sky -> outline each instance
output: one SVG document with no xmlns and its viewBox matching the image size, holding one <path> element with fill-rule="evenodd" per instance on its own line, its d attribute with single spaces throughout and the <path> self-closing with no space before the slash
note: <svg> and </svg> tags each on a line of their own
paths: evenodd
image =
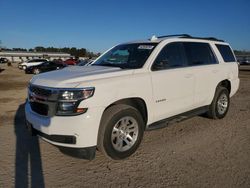
<svg viewBox="0 0 250 188">
<path fill-rule="evenodd" d="M 207 37 L 211 36 L 225 40 L 230 43 L 233 48 L 239 50 L 246 50 L 250 51 L 250 0 L 150 0 L 81 0 L 0 0 L 0 35 L 1 45 L 10 48 L 33 48 L 36 46 L 71 47 L 84 48 L 94 52 L 102 52 L 111 47 L 119 43 L 135 40 L 151 38 L 152 35 L 158 35 L 179 34 L 186 33 L 194 36 Z"/>
</svg>

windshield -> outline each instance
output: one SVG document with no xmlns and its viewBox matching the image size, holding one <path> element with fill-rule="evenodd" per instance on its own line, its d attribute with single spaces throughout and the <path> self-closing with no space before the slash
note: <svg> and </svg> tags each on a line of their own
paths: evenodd
<svg viewBox="0 0 250 188">
<path fill-rule="evenodd" d="M 113 48 L 106 53 L 101 57 L 93 64 L 91 65 L 104 66 L 108 66 L 133 69 L 140 68 L 142 67 L 153 50 L 157 44 L 155 43 L 136 43 L 132 44 L 125 44 L 119 45 Z"/>
</svg>

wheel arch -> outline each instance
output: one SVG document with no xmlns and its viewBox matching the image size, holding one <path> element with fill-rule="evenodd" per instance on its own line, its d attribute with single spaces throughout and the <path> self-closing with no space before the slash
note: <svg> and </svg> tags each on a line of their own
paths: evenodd
<svg viewBox="0 0 250 188">
<path fill-rule="evenodd" d="M 103 117 L 104 112 L 109 108 L 114 105 L 125 104 L 133 107 L 137 109 L 140 113 L 141 114 L 144 121 L 146 127 L 148 120 L 148 113 L 147 106 L 145 102 L 142 98 L 137 97 L 133 97 L 131 98 L 127 98 L 118 100 L 114 102 L 105 108 L 105 109 L 102 115 Z"/>
<path fill-rule="evenodd" d="M 230 80 L 226 79 L 222 81 L 217 85 L 216 89 L 221 86 L 226 88 L 227 89 L 228 89 L 230 95 L 231 89 L 231 84 Z"/>
</svg>

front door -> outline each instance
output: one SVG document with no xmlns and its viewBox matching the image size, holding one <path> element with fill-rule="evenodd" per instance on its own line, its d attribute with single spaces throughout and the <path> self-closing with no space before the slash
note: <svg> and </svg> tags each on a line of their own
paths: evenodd
<svg viewBox="0 0 250 188">
<path fill-rule="evenodd" d="M 155 121 L 156 121 L 170 117 L 190 110 L 193 108 L 194 102 L 194 91 L 195 77 L 191 69 L 187 68 L 187 62 L 184 50 L 183 44 L 180 42 L 175 42 L 166 45 L 160 52 L 152 66 L 152 70 L 151 75 L 153 92 L 154 110 L 154 117 Z"/>
</svg>

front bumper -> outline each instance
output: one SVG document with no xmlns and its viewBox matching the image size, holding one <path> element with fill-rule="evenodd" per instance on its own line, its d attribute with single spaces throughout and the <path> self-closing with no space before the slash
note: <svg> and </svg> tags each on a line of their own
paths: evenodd
<svg viewBox="0 0 250 188">
<path fill-rule="evenodd" d="M 97 144 L 98 128 L 99 130 L 100 119 L 105 108 L 100 107 L 90 108 L 88 109 L 87 113 L 75 116 L 55 116 L 49 117 L 40 115 L 32 111 L 30 105 L 27 101 L 25 105 L 25 110 L 26 120 L 31 124 L 34 131 L 39 136 L 46 141 L 54 145 L 59 146 L 64 148 L 68 148 L 67 151 L 73 149 L 80 150 L 84 148 L 95 148 Z M 79 153 L 84 153 L 83 151 Z"/>
<path fill-rule="evenodd" d="M 33 69 L 27 68 L 25 70 L 26 75 L 27 74 L 33 73 Z"/>
</svg>

